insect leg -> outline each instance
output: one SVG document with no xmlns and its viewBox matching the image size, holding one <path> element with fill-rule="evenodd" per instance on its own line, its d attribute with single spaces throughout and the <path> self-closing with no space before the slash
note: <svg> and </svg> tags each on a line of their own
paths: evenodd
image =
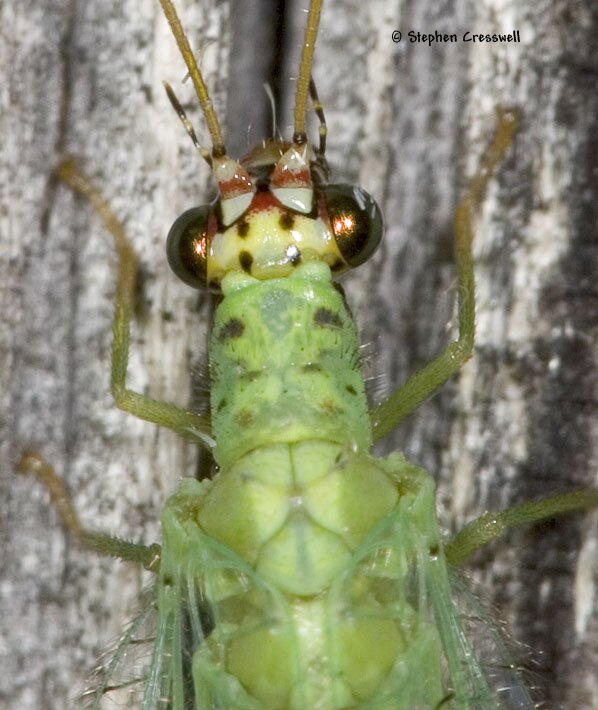
<svg viewBox="0 0 598 710">
<path fill-rule="evenodd" d="M 206 445 L 210 432 L 210 425 L 207 417 L 200 416 L 170 403 L 156 400 L 126 388 L 126 377 L 129 355 L 129 335 L 131 314 L 133 306 L 137 267 L 136 257 L 120 223 L 96 186 L 80 172 L 73 159 L 66 159 L 57 169 L 58 177 L 86 199 L 99 216 L 114 239 L 119 261 L 113 325 L 113 340 L 111 370 L 111 390 L 117 406 L 139 418 L 173 430 L 181 436 Z"/>
<path fill-rule="evenodd" d="M 474 213 L 479 209 L 490 177 L 511 144 L 517 128 L 517 114 L 514 110 L 502 109 L 500 113 L 494 139 L 484 153 L 478 170 L 470 182 L 456 209 L 454 221 L 455 243 L 455 256 L 458 279 L 458 309 L 459 335 L 457 340 L 452 342 L 438 356 L 409 378 L 407 382 L 374 408 L 370 414 L 374 440 L 378 440 L 390 432 L 436 390 L 461 368 L 472 354 L 474 339 L 475 289 L 472 250 L 473 231 L 472 224 Z"/>
<path fill-rule="evenodd" d="M 57 475 L 52 466 L 35 451 L 25 452 L 17 465 L 17 472 L 27 475 L 33 475 L 45 486 L 49 493 L 51 501 L 57 512 L 65 529 L 84 547 L 100 554 L 140 564 L 150 571 L 156 571 L 159 567 L 161 548 L 157 543 L 149 546 L 132 543 L 104 533 L 90 531 L 83 527 L 73 505 L 72 499 L 62 479 Z"/>
<path fill-rule="evenodd" d="M 446 557 L 450 564 L 458 566 L 465 562 L 474 552 L 491 542 L 511 528 L 557 517 L 568 513 L 581 511 L 598 506 L 598 490 L 582 490 L 557 495 L 535 502 L 525 504 L 495 513 L 487 512 L 469 523 L 451 539 L 445 547 Z"/>
</svg>

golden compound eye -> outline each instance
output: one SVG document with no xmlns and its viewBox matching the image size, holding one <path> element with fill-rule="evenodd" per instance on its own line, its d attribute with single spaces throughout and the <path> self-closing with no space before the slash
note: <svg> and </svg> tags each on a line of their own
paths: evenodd
<svg viewBox="0 0 598 710">
<path fill-rule="evenodd" d="M 382 239 L 384 228 L 382 213 L 374 199 L 364 190 L 360 187 L 347 184 L 331 184 L 323 187 L 325 197 L 328 219 L 338 247 L 345 262 L 352 267 L 358 266 L 366 261 L 374 252 Z"/>
<path fill-rule="evenodd" d="M 208 226 L 211 210 L 210 206 L 203 206 L 189 209 L 177 218 L 169 231 L 166 248 L 168 261 L 172 270 L 182 281 L 195 288 L 202 288 L 206 286 L 207 276 Z"/>
</svg>

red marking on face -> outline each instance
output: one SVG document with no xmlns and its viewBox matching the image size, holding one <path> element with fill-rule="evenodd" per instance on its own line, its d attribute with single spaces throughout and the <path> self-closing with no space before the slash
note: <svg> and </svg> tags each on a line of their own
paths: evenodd
<svg viewBox="0 0 598 710">
<path fill-rule="evenodd" d="M 245 214 L 265 212 L 274 209 L 285 209 L 270 191 L 258 191 L 255 195 L 246 213 Z"/>
<path fill-rule="evenodd" d="M 310 187 L 312 183 L 311 178 L 311 172 L 307 167 L 296 171 L 282 166 L 278 164 L 273 172 L 271 179 L 271 183 L 272 187 L 280 188 L 291 187 Z"/>
<path fill-rule="evenodd" d="M 248 174 L 235 174 L 234 177 L 229 180 L 219 182 L 218 186 L 220 194 L 223 199 L 228 199 L 251 191 L 253 187 L 251 180 Z"/>
</svg>

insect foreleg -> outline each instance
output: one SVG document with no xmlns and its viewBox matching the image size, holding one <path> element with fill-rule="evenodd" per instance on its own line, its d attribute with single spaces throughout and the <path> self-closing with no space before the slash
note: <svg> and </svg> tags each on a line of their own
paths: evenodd
<svg viewBox="0 0 598 710">
<path fill-rule="evenodd" d="M 472 250 L 473 231 L 472 224 L 473 216 L 480 206 L 489 179 L 511 144 L 517 128 L 517 115 L 513 110 L 501 110 L 494 139 L 483 156 L 478 171 L 471 181 L 456 209 L 454 222 L 455 240 L 455 256 L 458 279 L 458 306 L 459 336 L 457 340 L 450 343 L 444 351 L 415 374 L 401 387 L 375 407 L 371 413 L 373 437 L 376 442 L 390 432 L 436 390 L 458 371 L 471 356 L 474 340 L 475 289 Z"/>
<path fill-rule="evenodd" d="M 209 446 L 210 423 L 207 417 L 200 416 L 170 403 L 156 400 L 126 388 L 126 375 L 129 357 L 129 337 L 131 313 L 133 306 L 137 267 L 136 257 L 120 223 L 95 185 L 81 173 L 72 159 L 66 159 L 57 170 L 58 177 L 86 199 L 99 216 L 114 239 L 119 261 L 113 325 L 113 340 L 111 370 L 111 390 L 117 406 L 139 418 L 173 430 L 180 435 L 202 445 Z"/>
<path fill-rule="evenodd" d="M 45 486 L 49 493 L 51 501 L 58 513 L 64 528 L 84 547 L 102 555 L 109 556 L 140 564 L 150 571 L 155 571 L 159 568 L 161 550 L 160 545 L 156 544 L 146 546 L 129 542 L 107 534 L 87 530 L 82 524 L 74 508 L 72 499 L 63 481 L 56 473 L 51 465 L 35 452 L 26 452 L 21 458 L 17 466 L 17 471 L 22 474 L 33 475 Z"/>
</svg>

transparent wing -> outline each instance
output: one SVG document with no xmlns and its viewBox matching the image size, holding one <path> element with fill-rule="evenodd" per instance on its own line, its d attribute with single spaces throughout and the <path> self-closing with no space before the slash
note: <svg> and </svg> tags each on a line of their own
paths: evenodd
<svg viewBox="0 0 598 710">
<path fill-rule="evenodd" d="M 531 678 L 531 671 L 518 662 L 519 651 L 495 621 L 492 614 L 471 590 L 467 582 L 457 570 L 450 569 L 450 579 L 456 608 L 460 618 L 460 623 L 471 643 L 489 685 L 499 700 L 500 706 L 506 710 L 532 710 L 537 707 L 528 689 Z"/>
<path fill-rule="evenodd" d="M 126 629 L 115 648 L 105 653 L 91 676 L 88 686 L 81 699 L 83 710 L 116 710 L 122 708 L 140 708 L 152 658 L 152 652 L 156 637 L 156 591 L 153 587 L 145 593 L 141 610 Z"/>
<path fill-rule="evenodd" d="M 182 568 L 178 585 L 156 585 L 146 593 L 142 610 L 131 623 L 114 649 L 107 653 L 94 672 L 88 688 L 82 698 L 84 710 L 115 710 L 123 708 L 138 710 L 196 710 L 196 699 L 193 683 L 192 659 L 194 654 L 213 627 L 207 606 L 197 586 L 198 574 L 188 574 Z M 162 596 L 161 613 L 158 613 L 158 596 Z"/>
</svg>

